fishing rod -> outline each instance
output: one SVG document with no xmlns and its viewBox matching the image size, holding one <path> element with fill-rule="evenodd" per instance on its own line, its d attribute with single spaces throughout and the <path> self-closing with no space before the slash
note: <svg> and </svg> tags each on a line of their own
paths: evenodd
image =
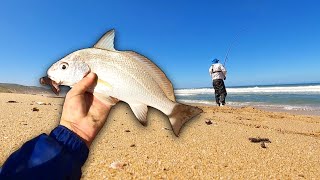
<svg viewBox="0 0 320 180">
<path fill-rule="evenodd" d="M 228 59 L 229 54 L 231 49 L 237 41 L 241 33 L 245 31 L 245 29 L 244 29 L 238 33 L 235 37 L 233 41 L 231 43 L 226 54 L 225 59 L 223 65 L 225 66 Z"/>
</svg>

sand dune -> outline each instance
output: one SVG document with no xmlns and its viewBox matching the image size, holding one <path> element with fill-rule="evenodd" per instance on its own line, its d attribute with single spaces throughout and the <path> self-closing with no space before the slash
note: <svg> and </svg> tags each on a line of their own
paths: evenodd
<svg viewBox="0 0 320 180">
<path fill-rule="evenodd" d="M 158 111 L 151 108 L 148 115 L 148 126 L 144 127 L 135 119 L 129 107 L 125 103 L 120 103 L 114 107 L 109 116 L 106 124 L 92 146 L 89 157 L 83 169 L 83 179 L 144 179 L 148 178 L 157 179 L 210 179 L 214 178 L 251 179 L 255 178 L 264 179 L 316 179 L 320 177 L 320 116 L 305 116 L 259 110 L 250 107 L 240 108 L 223 107 L 223 108 L 202 106 L 204 113 L 190 122 L 182 129 L 180 137 L 175 137 L 172 132 L 167 117 Z M 0 165 L 4 162 L 6 158 L 26 141 L 42 133 L 48 133 L 58 124 L 63 102 L 63 98 L 52 98 L 34 95 L 0 93 Z M 249 138 L 260 138 L 269 138 L 271 143 L 265 142 L 266 149 L 260 143 L 249 142 Z M 124 168 L 114 169 L 109 167 L 111 163 L 116 161 L 121 162 Z M 52 105 L 37 105 L 39 101 Z M 16 103 L 6 103 L 10 100 L 18 101 Z M 32 111 L 32 108 L 38 108 L 40 111 Z"/>
<path fill-rule="evenodd" d="M 0 93 L 12 93 L 29 94 L 48 94 L 53 95 L 53 93 L 50 89 L 42 87 L 31 86 L 27 86 L 16 84 L 4 83 L 0 83 Z"/>
</svg>

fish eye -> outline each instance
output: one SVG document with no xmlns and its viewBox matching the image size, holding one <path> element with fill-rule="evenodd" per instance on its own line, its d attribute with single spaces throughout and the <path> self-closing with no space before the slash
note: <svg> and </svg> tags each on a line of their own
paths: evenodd
<svg viewBox="0 0 320 180">
<path fill-rule="evenodd" d="M 66 70 L 68 67 L 69 66 L 68 63 L 63 62 L 63 63 L 60 64 L 60 69 L 62 70 Z"/>
</svg>

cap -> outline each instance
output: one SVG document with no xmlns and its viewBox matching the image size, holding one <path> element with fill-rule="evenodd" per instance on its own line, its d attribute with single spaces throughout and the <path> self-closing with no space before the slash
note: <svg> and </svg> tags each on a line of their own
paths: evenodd
<svg viewBox="0 0 320 180">
<path fill-rule="evenodd" d="M 212 63 L 218 63 L 219 61 L 219 59 L 215 58 L 216 59 L 212 60 Z"/>
</svg>

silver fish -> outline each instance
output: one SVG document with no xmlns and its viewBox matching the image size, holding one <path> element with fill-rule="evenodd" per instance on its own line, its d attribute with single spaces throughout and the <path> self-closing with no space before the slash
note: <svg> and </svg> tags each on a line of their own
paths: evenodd
<svg viewBox="0 0 320 180">
<path fill-rule="evenodd" d="M 48 77 L 44 77 L 39 80 L 43 83 L 51 85 L 54 92 L 59 93 L 59 85 L 72 86 L 78 82 L 90 72 L 96 73 L 98 77 L 98 82 L 94 89 L 90 90 L 98 99 L 107 104 L 115 103 L 119 100 L 128 103 L 133 112 L 142 125 L 147 125 L 147 116 L 148 106 L 154 107 L 168 116 L 174 133 L 178 137 L 181 128 L 187 121 L 196 116 L 203 111 L 199 108 L 175 102 L 175 98 L 172 85 L 166 76 L 155 64 L 145 57 L 133 51 L 118 51 L 114 49 L 114 40 L 115 34 L 114 30 L 110 30 L 91 48 L 83 49 L 73 52 L 52 65 L 47 71 Z"/>
</svg>

